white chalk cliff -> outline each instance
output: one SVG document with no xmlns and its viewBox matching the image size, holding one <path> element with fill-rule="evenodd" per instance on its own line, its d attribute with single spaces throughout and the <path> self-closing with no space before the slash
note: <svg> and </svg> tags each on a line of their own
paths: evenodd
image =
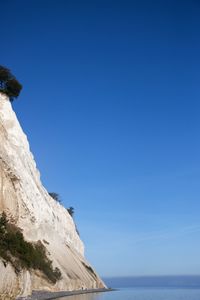
<svg viewBox="0 0 200 300">
<path fill-rule="evenodd" d="M 53 266 L 59 268 L 63 277 L 54 284 L 48 281 L 44 275 L 39 271 L 27 270 L 23 270 L 17 275 L 12 267 L 9 263 L 5 266 L 0 257 L 0 299 L 15 299 L 18 295 L 25 296 L 31 294 L 32 290 L 47 290 L 51 291 L 70 290 L 85 288 L 99 288 L 104 287 L 104 284 L 97 274 L 92 272 L 86 265 L 90 266 L 84 257 L 84 246 L 77 233 L 74 222 L 70 215 L 64 207 L 51 198 L 41 183 L 39 174 L 33 156 L 30 151 L 28 140 L 22 129 L 12 108 L 10 101 L 6 95 L 0 93 L 0 213 L 4 211 L 10 220 L 21 229 L 26 240 L 32 242 L 41 241 L 46 248 L 49 257 L 53 262 Z"/>
</svg>

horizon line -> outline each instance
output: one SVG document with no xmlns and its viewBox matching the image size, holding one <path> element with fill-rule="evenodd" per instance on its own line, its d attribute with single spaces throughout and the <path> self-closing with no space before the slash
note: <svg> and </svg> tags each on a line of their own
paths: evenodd
<svg viewBox="0 0 200 300">
<path fill-rule="evenodd" d="M 129 275 L 109 276 L 105 276 L 101 275 L 102 278 L 131 278 L 135 277 L 134 278 L 155 277 L 200 277 L 200 274 L 185 274 L 179 275 L 181 274 L 173 275 L 165 275 L 161 274 L 163 275 Z"/>
</svg>

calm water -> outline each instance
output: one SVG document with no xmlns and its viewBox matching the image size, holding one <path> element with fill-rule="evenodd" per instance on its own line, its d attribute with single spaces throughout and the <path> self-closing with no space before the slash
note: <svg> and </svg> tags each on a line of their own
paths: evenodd
<svg viewBox="0 0 200 300">
<path fill-rule="evenodd" d="M 61 298 L 58 299 L 60 300 L 200 300 L 200 289 L 187 289 L 181 288 L 177 289 L 173 288 L 131 288 L 130 289 L 126 288 L 127 289 L 122 289 L 118 291 L 110 292 L 95 294 L 89 294 L 77 296 L 73 296 Z"/>
</svg>

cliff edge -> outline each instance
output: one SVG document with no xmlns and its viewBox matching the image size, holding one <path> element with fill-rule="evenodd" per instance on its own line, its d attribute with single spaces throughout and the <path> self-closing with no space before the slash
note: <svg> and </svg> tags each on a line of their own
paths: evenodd
<svg viewBox="0 0 200 300">
<path fill-rule="evenodd" d="M 84 256 L 84 245 L 76 231 L 76 227 L 72 218 L 64 207 L 51 198 L 41 183 L 39 174 L 33 156 L 30 151 L 28 140 L 21 127 L 13 110 L 8 97 L 0 92 L 0 213 L 5 212 L 10 221 L 21 229 L 25 240 L 33 243 L 40 241 L 46 249 L 49 258 L 52 262 L 54 268 L 58 268 L 61 272 L 61 279 L 54 284 L 49 281 L 39 270 L 31 270 L 23 269 L 17 274 L 10 263 L 6 263 L 0 258 L 0 299 L 14 299 L 18 296 L 26 296 L 31 294 L 33 290 L 46 290 L 50 291 L 75 290 L 84 288 L 91 289 L 106 287 L 103 282 L 85 259 Z"/>
</svg>

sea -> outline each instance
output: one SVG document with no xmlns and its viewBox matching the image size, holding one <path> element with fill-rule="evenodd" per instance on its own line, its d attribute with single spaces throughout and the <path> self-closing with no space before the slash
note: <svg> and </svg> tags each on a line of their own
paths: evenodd
<svg viewBox="0 0 200 300">
<path fill-rule="evenodd" d="M 161 276 L 156 277 L 132 277 L 122 278 L 104 279 L 108 286 L 112 285 L 111 287 L 116 289 L 113 291 L 106 292 L 100 293 L 96 293 L 80 295 L 73 296 L 61 298 L 58 300 L 200 300 L 200 276 Z"/>
<path fill-rule="evenodd" d="M 76 296 L 72 296 L 61 298 L 58 299 L 61 300 L 200 300 L 200 289 L 192 288 L 144 288 L 138 287 L 140 288 L 122 288 L 118 290 L 115 291 L 96 294 L 88 294 Z"/>
</svg>

